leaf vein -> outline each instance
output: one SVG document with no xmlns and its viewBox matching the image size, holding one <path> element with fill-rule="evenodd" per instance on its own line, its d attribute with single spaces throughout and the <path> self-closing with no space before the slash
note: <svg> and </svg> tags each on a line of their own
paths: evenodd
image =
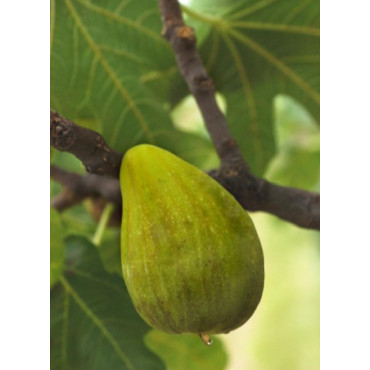
<svg viewBox="0 0 370 370">
<path fill-rule="evenodd" d="M 119 357 L 123 362 L 129 369 L 135 369 L 129 358 L 125 355 L 121 349 L 119 343 L 115 339 L 109 332 L 102 322 L 88 306 L 81 298 L 78 294 L 67 281 L 63 276 L 61 279 L 62 283 L 65 288 L 67 292 L 69 292 L 71 296 L 80 308 L 91 320 L 99 329 L 105 338 L 112 346 L 115 351 Z"/>
<path fill-rule="evenodd" d="M 69 298 L 70 298 L 68 293 L 66 290 L 65 295 L 64 307 L 63 316 L 62 337 L 61 345 L 62 361 L 65 366 L 66 369 L 67 367 L 67 351 L 68 331 L 68 324 L 69 314 L 70 302 Z"/>
<path fill-rule="evenodd" d="M 91 97 L 93 82 L 95 78 L 96 71 L 96 67 L 98 62 L 98 59 L 95 55 L 91 63 L 89 71 L 89 75 L 87 87 L 85 92 L 85 96 L 77 108 L 77 111 L 81 110 L 86 104 L 87 106 L 89 102 Z"/>
<path fill-rule="evenodd" d="M 56 17 L 55 10 L 55 0 L 51 0 L 50 7 L 50 53 L 51 53 L 54 40 L 55 22 Z"/>
<path fill-rule="evenodd" d="M 230 22 L 228 26 L 232 27 L 248 29 L 256 29 L 266 31 L 278 31 L 290 33 L 294 33 L 307 35 L 314 36 L 320 36 L 320 30 L 317 28 L 302 26 L 283 24 L 268 23 L 260 22 L 251 22 L 244 21 L 240 22 Z"/>
<path fill-rule="evenodd" d="M 134 101 L 129 93 L 123 86 L 118 77 L 113 69 L 104 57 L 99 48 L 89 33 L 78 14 L 76 10 L 72 4 L 71 0 L 64 0 L 68 9 L 81 32 L 89 46 L 98 59 L 108 75 L 113 82 L 117 89 L 132 111 L 143 130 L 147 138 L 150 143 L 154 143 L 154 140 L 150 131 L 149 127 L 142 114 L 136 106 Z M 82 0 L 77 0 L 80 2 Z"/>
<path fill-rule="evenodd" d="M 248 77 L 246 69 L 243 65 L 241 58 L 234 44 L 230 38 L 225 34 L 223 37 L 229 49 L 232 56 L 235 61 L 236 66 L 239 71 L 248 106 L 249 107 L 248 111 L 250 116 L 251 130 L 255 138 L 253 141 L 254 148 L 257 154 L 261 152 L 261 148 L 259 134 L 258 119 L 258 115 L 253 90 Z M 261 162 L 262 156 L 256 156 L 257 160 Z"/>
<path fill-rule="evenodd" d="M 235 30 L 229 29 L 228 33 L 240 41 L 246 46 L 261 56 L 267 61 L 281 72 L 300 88 L 305 92 L 319 105 L 320 97 L 318 93 L 305 81 L 289 67 L 285 64 L 277 57 L 268 51 L 256 42 L 246 36 Z"/>
<path fill-rule="evenodd" d="M 229 17 L 231 19 L 239 19 L 243 17 L 248 16 L 254 13 L 259 10 L 264 8 L 270 5 L 276 1 L 277 0 L 263 0 L 259 2 L 235 14 Z"/>
<path fill-rule="evenodd" d="M 104 285 L 115 291 L 116 291 L 120 294 L 122 294 L 122 291 L 115 286 L 106 281 L 99 278 L 97 278 L 86 272 L 78 269 L 72 268 L 74 269 L 68 268 L 67 271 L 72 272 L 75 274 L 90 280 Z"/>
<path fill-rule="evenodd" d="M 95 5 L 84 0 L 76 0 L 82 5 L 98 14 L 102 15 L 124 25 L 128 26 L 137 30 L 154 39 L 158 42 L 162 43 L 168 47 L 170 46 L 167 43 L 160 35 L 148 28 L 143 26 L 143 25 L 129 19 L 121 16 L 116 13 L 112 12 L 108 10 Z"/>
</svg>

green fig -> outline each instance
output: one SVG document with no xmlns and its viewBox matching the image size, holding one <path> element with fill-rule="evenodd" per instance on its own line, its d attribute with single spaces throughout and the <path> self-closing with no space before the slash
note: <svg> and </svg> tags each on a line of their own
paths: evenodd
<svg viewBox="0 0 370 370">
<path fill-rule="evenodd" d="M 139 314 L 151 326 L 168 333 L 192 333 L 200 335 L 204 342 L 210 344 L 210 333 L 226 333 L 241 326 L 251 317 L 261 299 L 264 281 L 264 266 L 262 248 L 251 218 L 231 194 L 213 179 L 198 169 L 167 151 L 151 145 L 142 144 L 132 148 L 125 154 L 120 171 L 120 181 L 123 200 L 123 217 L 121 233 L 121 252 L 123 275 L 129 294 Z"/>
</svg>

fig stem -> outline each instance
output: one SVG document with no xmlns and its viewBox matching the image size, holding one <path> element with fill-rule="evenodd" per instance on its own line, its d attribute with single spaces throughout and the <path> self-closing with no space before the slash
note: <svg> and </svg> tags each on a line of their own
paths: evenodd
<svg viewBox="0 0 370 370">
<path fill-rule="evenodd" d="M 199 335 L 205 345 L 210 346 L 212 343 L 212 339 L 208 334 L 204 333 L 200 333 Z"/>
<path fill-rule="evenodd" d="M 92 239 L 93 244 L 99 247 L 101 243 L 103 235 L 114 209 L 114 205 L 112 203 L 108 203 L 105 207 L 102 213 L 101 217 L 94 235 Z"/>
</svg>

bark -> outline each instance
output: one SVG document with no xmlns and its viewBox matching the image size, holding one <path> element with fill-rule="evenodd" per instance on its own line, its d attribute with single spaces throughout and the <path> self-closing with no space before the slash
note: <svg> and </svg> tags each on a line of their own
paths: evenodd
<svg viewBox="0 0 370 370">
<path fill-rule="evenodd" d="M 61 151 L 66 151 L 75 155 L 85 166 L 87 172 L 92 174 L 113 176 L 118 178 L 120 166 L 122 158 L 122 154 L 107 146 L 102 136 L 98 133 L 92 130 L 81 127 L 62 116 L 58 113 L 51 109 L 50 112 L 50 141 L 52 146 Z"/>
</svg>

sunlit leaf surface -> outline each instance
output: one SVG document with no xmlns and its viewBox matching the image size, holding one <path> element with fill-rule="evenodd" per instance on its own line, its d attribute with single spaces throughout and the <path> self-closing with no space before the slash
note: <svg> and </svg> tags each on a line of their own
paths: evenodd
<svg viewBox="0 0 370 370">
<path fill-rule="evenodd" d="M 237 1 L 225 0 L 217 1 L 207 0 L 205 1 L 192 1 L 192 8 L 183 8 L 196 29 L 202 25 L 201 29 L 204 34 L 204 26 L 208 26 L 208 36 L 202 38 L 201 53 L 205 66 L 215 83 L 216 89 L 224 95 L 227 105 L 227 116 L 230 127 L 241 148 L 246 159 L 256 174 L 262 175 L 269 161 L 275 152 L 275 143 L 273 131 L 273 99 L 278 94 L 290 95 L 305 106 L 318 121 L 319 113 L 319 0 L 247 0 Z"/>
</svg>

